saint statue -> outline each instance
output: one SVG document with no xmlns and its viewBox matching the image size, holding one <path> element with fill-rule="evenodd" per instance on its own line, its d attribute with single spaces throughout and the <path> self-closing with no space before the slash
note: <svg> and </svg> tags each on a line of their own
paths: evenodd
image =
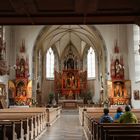
<svg viewBox="0 0 140 140">
<path fill-rule="evenodd" d="M 120 60 L 116 59 L 115 64 L 115 77 L 118 78 L 119 78 L 121 73 L 122 67 L 122 66 L 119 61 Z"/>
</svg>

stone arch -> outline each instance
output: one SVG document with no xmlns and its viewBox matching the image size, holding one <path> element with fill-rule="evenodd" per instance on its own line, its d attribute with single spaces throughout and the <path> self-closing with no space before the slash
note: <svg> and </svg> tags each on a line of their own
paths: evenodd
<svg viewBox="0 0 140 140">
<path fill-rule="evenodd" d="M 104 39 L 103 38 L 99 31 L 94 26 L 82 25 L 53 25 L 51 26 L 45 26 L 42 30 L 38 35 L 37 39 L 36 39 L 33 51 L 33 70 L 32 70 L 34 75 L 33 82 L 36 86 L 36 81 L 35 83 L 37 76 L 36 78 L 37 60 L 37 52 L 40 48 L 42 50 L 43 56 L 44 57 L 46 52 L 48 48 L 53 46 L 55 43 L 55 45 L 58 49 L 58 53 L 59 57 L 61 56 L 64 50 L 60 48 L 59 47 L 67 44 L 71 41 L 74 46 L 76 47 L 79 45 L 78 43 L 83 40 L 85 42 L 90 46 L 94 48 L 98 60 L 101 65 L 97 66 L 99 67 L 99 75 L 101 72 L 104 77 L 107 72 L 107 50 Z M 57 42 L 61 40 L 67 40 L 63 43 L 65 44 L 59 44 L 60 46 L 57 45 Z M 81 56 L 82 58 L 82 53 L 81 48 L 76 49 L 78 50 L 80 49 L 79 54 L 80 52 Z M 77 42 L 73 39 L 77 37 L 78 38 L 79 38 Z M 72 35 L 70 39 L 68 37 L 70 33 Z M 33 86 L 34 94 L 36 89 Z M 44 94 L 45 91 L 44 90 L 42 94 Z M 75 44 L 77 43 L 78 45 Z M 98 79 L 100 78 L 99 76 Z M 104 83 L 106 82 L 105 80 Z M 44 61 L 44 58 L 43 59 Z"/>
</svg>

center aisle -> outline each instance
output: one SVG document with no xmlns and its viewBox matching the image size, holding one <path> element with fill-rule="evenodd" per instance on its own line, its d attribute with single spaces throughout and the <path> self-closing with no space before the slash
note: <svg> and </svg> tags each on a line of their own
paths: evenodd
<svg viewBox="0 0 140 140">
<path fill-rule="evenodd" d="M 63 110 L 61 115 L 59 119 L 50 127 L 48 129 L 42 136 L 40 139 L 41 140 L 86 140 L 82 127 L 79 122 L 78 111 L 79 110 Z"/>
</svg>

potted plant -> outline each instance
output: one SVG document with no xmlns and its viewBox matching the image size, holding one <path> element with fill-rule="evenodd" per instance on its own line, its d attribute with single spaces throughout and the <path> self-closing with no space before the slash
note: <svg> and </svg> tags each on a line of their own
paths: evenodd
<svg viewBox="0 0 140 140">
<path fill-rule="evenodd" d="M 92 97 L 91 92 L 88 92 L 87 95 L 87 103 L 90 104 L 92 100 Z"/>
<path fill-rule="evenodd" d="M 92 96 L 91 92 L 87 92 L 86 94 L 85 92 L 85 98 L 84 96 L 85 103 L 86 103 L 90 104 L 92 100 Z"/>
<path fill-rule="evenodd" d="M 54 93 L 49 93 L 49 104 L 52 104 L 52 102 L 54 98 Z"/>
</svg>

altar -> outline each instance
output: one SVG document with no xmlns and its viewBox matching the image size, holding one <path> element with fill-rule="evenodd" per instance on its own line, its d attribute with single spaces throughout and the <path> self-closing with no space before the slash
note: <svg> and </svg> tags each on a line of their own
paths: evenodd
<svg viewBox="0 0 140 140">
<path fill-rule="evenodd" d="M 124 110 L 126 106 L 127 105 L 111 105 L 110 108 L 114 109 L 118 109 L 116 108 L 120 107 Z"/>
<path fill-rule="evenodd" d="M 68 109 L 73 109 L 77 108 L 80 104 L 83 104 L 83 100 L 59 100 L 58 103 L 59 104 L 63 105 L 62 106 L 62 108 L 68 108 L 66 109 L 70 108 Z"/>
</svg>

